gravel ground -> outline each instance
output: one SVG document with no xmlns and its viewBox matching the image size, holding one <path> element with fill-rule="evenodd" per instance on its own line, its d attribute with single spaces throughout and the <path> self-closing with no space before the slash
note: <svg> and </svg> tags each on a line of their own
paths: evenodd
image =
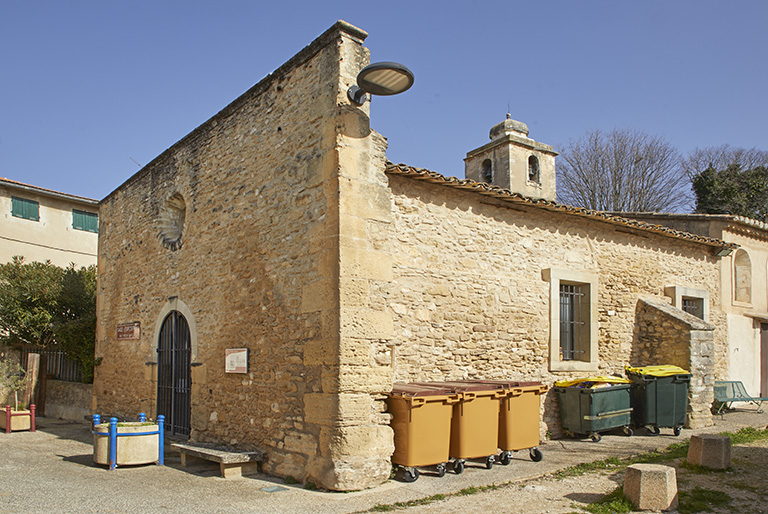
<svg viewBox="0 0 768 514">
<path fill-rule="evenodd" d="M 92 463 L 92 442 L 88 424 L 40 418 L 38 431 L 0 434 L 0 499 L 4 512 L 35 513 L 196 513 L 347 513 L 366 512 L 378 505 L 390 505 L 442 494 L 449 497 L 442 502 L 405 508 L 411 514 L 430 512 L 471 514 L 493 512 L 507 512 L 565 514 L 611 491 L 624 480 L 622 475 L 597 473 L 560 480 L 552 479 L 553 472 L 581 463 L 612 457 L 630 456 L 686 439 L 693 433 L 735 431 L 744 426 L 765 427 L 768 423 L 768 414 L 758 414 L 753 411 L 729 412 L 723 420 L 716 416 L 714 426 L 695 431 L 684 430 L 681 436 L 675 438 L 667 428 L 660 436 L 653 436 L 641 429 L 632 437 L 608 434 L 597 444 L 587 439 L 544 441 L 540 447 L 545 458 L 540 462 L 532 462 L 525 451 L 515 453 L 511 464 L 486 470 L 483 462 L 469 462 L 463 474 L 457 475 L 450 472 L 442 479 L 425 469 L 417 482 L 407 483 L 393 480 L 375 489 L 351 493 L 335 493 L 305 490 L 301 485 L 286 485 L 280 480 L 263 474 L 232 481 L 218 477 L 218 467 L 210 463 L 182 469 L 178 454 L 167 452 L 165 466 L 122 467 L 111 472 Z M 767 490 L 768 447 L 758 445 L 748 448 L 734 447 L 734 472 L 687 478 L 687 470 L 680 470 L 679 481 L 681 491 L 700 480 L 711 488 L 715 484 L 728 487 L 733 501 L 748 502 L 737 512 L 768 512 L 760 500 L 760 494 Z M 450 496 L 469 487 L 480 488 L 499 484 L 499 489 L 465 496 Z"/>
</svg>

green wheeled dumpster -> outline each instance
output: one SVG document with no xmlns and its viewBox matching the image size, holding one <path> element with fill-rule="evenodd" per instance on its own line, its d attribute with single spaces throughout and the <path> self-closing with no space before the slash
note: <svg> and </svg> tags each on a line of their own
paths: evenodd
<svg viewBox="0 0 768 514">
<path fill-rule="evenodd" d="M 523 382 L 500 380 L 480 380 L 475 382 L 503 385 L 506 394 L 500 400 L 498 447 L 502 452 L 496 459 L 503 465 L 507 465 L 511 462 L 512 452 L 528 449 L 531 460 L 538 462 L 542 460 L 543 455 L 538 447 L 540 443 L 540 398 L 549 388 L 540 382 Z"/>
<path fill-rule="evenodd" d="M 466 381 L 439 382 L 415 383 L 421 385 L 442 387 L 448 389 L 459 396 L 459 402 L 453 406 L 453 416 L 451 422 L 451 429 L 449 455 L 453 460 L 453 469 L 456 474 L 462 473 L 467 460 L 476 459 L 485 459 L 486 468 L 492 469 L 498 448 L 498 439 L 500 400 L 506 395 L 503 385 Z"/>
<path fill-rule="evenodd" d="M 687 416 L 688 393 L 691 375 L 688 371 L 679 367 L 670 365 L 640 367 L 625 367 L 626 376 L 633 382 L 633 391 L 632 400 L 634 424 L 639 427 L 647 427 L 655 434 L 659 434 L 662 427 L 672 428 L 675 436 L 680 435 Z"/>
<path fill-rule="evenodd" d="M 567 435 L 572 437 L 579 433 L 587 435 L 595 442 L 599 442 L 601 438 L 600 432 L 622 428 L 627 436 L 633 435 L 631 427 L 631 383 L 628 379 L 601 376 L 574 380 L 556 382 L 554 391 L 558 398 L 561 421 L 562 426 Z"/>
<path fill-rule="evenodd" d="M 397 383 L 388 395 L 388 412 L 392 414 L 391 426 L 394 432 L 395 449 L 391 462 L 404 470 L 404 478 L 408 483 L 418 479 L 419 475 L 418 467 L 436 466 L 438 476 L 444 476 L 449 458 L 449 449 L 451 441 L 451 420 L 453 413 L 453 405 L 459 402 L 459 396 L 449 388 Z"/>
</svg>

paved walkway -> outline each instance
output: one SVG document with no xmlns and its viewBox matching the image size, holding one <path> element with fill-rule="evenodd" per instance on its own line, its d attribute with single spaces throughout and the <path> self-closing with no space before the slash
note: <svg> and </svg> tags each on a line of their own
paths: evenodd
<svg viewBox="0 0 768 514">
<path fill-rule="evenodd" d="M 285 485 L 281 480 L 262 475 L 235 480 L 218 478 L 218 465 L 205 463 L 197 467 L 181 468 L 178 454 L 168 452 L 164 467 L 152 465 L 119 468 L 113 472 L 92 463 L 92 442 L 88 424 L 40 418 L 38 432 L 0 433 L 0 504 L 4 513 L 177 513 L 254 513 L 341 514 L 367 511 L 378 504 L 389 504 L 458 491 L 468 487 L 521 481 L 542 476 L 566 467 L 609 457 L 622 457 L 643 452 L 689 438 L 692 433 L 734 431 L 745 426 L 764 428 L 768 425 L 768 414 L 742 410 L 726 414 L 725 419 L 714 418 L 715 425 L 702 430 L 686 430 L 678 437 L 673 436 L 670 429 L 662 429 L 661 436 L 653 436 L 641 429 L 632 437 L 608 434 L 597 444 L 588 439 L 545 441 L 541 447 L 544 457 L 540 463 L 531 461 L 526 450 L 517 453 L 509 466 L 497 465 L 487 471 L 483 462 L 468 462 L 464 474 L 456 475 L 449 471 L 442 479 L 426 469 L 414 483 L 392 481 L 375 489 L 352 493 L 330 493 L 304 490 L 300 485 Z"/>
</svg>

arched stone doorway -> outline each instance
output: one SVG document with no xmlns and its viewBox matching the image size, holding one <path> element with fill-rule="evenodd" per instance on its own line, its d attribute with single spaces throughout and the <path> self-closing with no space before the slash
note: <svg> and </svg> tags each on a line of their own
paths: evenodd
<svg viewBox="0 0 768 514">
<path fill-rule="evenodd" d="M 178 310 L 173 310 L 165 317 L 159 332 L 157 351 L 158 355 L 157 396 L 157 415 L 165 415 L 165 429 L 171 435 L 185 437 L 189 437 L 191 430 L 191 373 L 192 351 L 190 328 L 186 318 Z"/>
</svg>

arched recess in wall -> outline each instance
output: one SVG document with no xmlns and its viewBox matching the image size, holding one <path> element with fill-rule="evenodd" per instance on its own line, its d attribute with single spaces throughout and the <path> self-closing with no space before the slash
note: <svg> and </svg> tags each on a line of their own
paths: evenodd
<svg viewBox="0 0 768 514">
<path fill-rule="evenodd" d="M 541 183 L 540 167 L 538 158 L 534 155 L 530 155 L 528 161 L 528 181 L 539 184 Z"/>
<path fill-rule="evenodd" d="M 154 332 L 154 344 L 151 349 L 152 355 L 150 360 L 156 359 L 156 351 L 158 347 L 160 339 L 160 334 L 164 321 L 171 312 L 176 311 L 180 312 L 184 317 L 188 323 L 190 334 L 191 358 L 191 362 L 196 362 L 198 353 L 198 338 L 195 318 L 189 307 L 182 301 L 175 297 L 171 297 L 163 306 L 157 317 Z"/>
<path fill-rule="evenodd" d="M 492 163 L 490 159 L 486 159 L 482 162 L 481 175 L 481 180 L 485 182 L 490 184 L 493 182 Z"/>
<path fill-rule="evenodd" d="M 749 256 L 745 250 L 739 248 L 734 257 L 734 301 L 744 303 L 751 303 L 751 285 L 752 280 L 751 263 Z"/>
</svg>

